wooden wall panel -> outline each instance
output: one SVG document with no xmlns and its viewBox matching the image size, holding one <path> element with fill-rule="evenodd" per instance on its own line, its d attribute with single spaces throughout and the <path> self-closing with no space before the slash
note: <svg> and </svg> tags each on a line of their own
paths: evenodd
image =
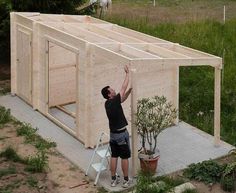
<svg viewBox="0 0 236 193">
<path fill-rule="evenodd" d="M 76 98 L 76 69 L 75 65 L 70 67 L 55 69 L 53 69 L 49 71 L 49 107 L 68 103 L 75 102 Z"/>
<path fill-rule="evenodd" d="M 103 131 L 107 133 L 109 133 L 109 131 L 108 118 L 107 118 L 104 106 L 105 101 L 106 101 L 101 94 L 101 89 L 105 86 L 109 85 L 116 90 L 117 94 L 120 90 L 125 77 L 124 66 L 130 62 L 127 60 L 120 60 L 120 62 L 116 60 L 111 61 L 113 60 L 107 59 L 110 58 L 93 52 L 94 62 L 93 67 L 94 65 L 92 76 L 93 81 L 92 96 L 92 108 L 91 115 L 92 131 L 97 133 L 92 135 L 91 136 L 91 140 L 96 140 L 97 135 L 101 132 Z M 130 97 L 122 104 L 127 120 L 130 120 Z M 130 122 L 128 128 L 130 132 Z"/>
</svg>

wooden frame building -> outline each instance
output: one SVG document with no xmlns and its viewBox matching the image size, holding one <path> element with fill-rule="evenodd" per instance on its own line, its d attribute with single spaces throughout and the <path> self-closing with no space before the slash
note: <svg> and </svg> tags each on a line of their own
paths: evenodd
<svg viewBox="0 0 236 193">
<path fill-rule="evenodd" d="M 58 124 L 68 132 L 84 143 L 85 147 L 93 147 L 100 132 L 109 132 L 107 119 L 104 107 L 104 100 L 100 92 L 104 86 L 109 85 L 119 90 L 125 75 L 123 68 L 125 64 L 129 64 L 131 69 L 131 82 L 133 89 L 131 100 L 128 100 L 122 105 L 130 123 L 129 130 L 135 111 L 137 99 L 157 95 L 164 95 L 172 102 L 177 109 L 179 105 L 179 66 L 196 66 L 207 65 L 215 68 L 215 90 L 214 127 L 215 143 L 219 142 L 220 138 L 220 82 L 222 63 L 221 58 L 157 38 L 88 16 L 58 15 L 34 13 L 11 12 L 11 93 L 17 95 L 37 110 Z M 137 135 L 133 124 L 132 137 L 133 148 L 136 149 Z"/>
</svg>

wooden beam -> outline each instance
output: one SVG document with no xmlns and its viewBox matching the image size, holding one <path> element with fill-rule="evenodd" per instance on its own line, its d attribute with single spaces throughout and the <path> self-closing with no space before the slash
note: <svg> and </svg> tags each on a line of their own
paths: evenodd
<svg viewBox="0 0 236 193">
<path fill-rule="evenodd" d="M 137 48 L 122 44 L 121 45 L 120 50 L 128 54 L 133 55 L 139 58 L 159 58 L 160 60 L 160 57 L 158 56 L 145 51 L 138 49 Z"/>
<path fill-rule="evenodd" d="M 210 66 L 215 67 L 222 68 L 222 64 L 221 63 L 222 59 L 217 57 L 213 58 L 214 57 L 207 57 L 203 58 L 165 58 L 161 59 L 147 58 L 135 58 L 132 60 L 139 62 L 137 63 L 142 63 L 147 65 L 155 63 L 159 63 L 167 67 L 171 65 L 180 66 Z"/>
<path fill-rule="evenodd" d="M 66 24 L 65 23 L 64 28 L 69 34 L 70 32 L 77 36 L 86 38 L 86 39 L 92 43 L 98 42 L 101 43 L 110 42 L 108 43 L 112 42 L 116 42 L 116 41 L 112 39 L 105 36 L 100 35 L 96 33 L 90 31 L 85 28 L 80 27 L 72 25 L 73 24 Z"/>
<path fill-rule="evenodd" d="M 220 141 L 220 129 L 221 123 L 220 119 L 221 119 L 220 113 L 221 105 L 221 69 L 217 68 L 215 68 L 215 87 L 214 104 L 214 141 L 215 145 L 219 145 Z"/>
<path fill-rule="evenodd" d="M 120 62 L 120 63 L 124 63 L 129 61 L 131 59 L 127 57 L 115 52 L 102 47 L 97 45 L 91 45 L 92 53 L 96 53 L 97 55 L 101 55 L 100 56 L 112 61 L 116 60 Z"/>
<path fill-rule="evenodd" d="M 130 36 L 115 32 L 111 30 L 106 29 L 98 27 L 94 25 L 89 25 L 89 30 L 91 31 L 99 34 L 112 39 L 119 42 L 124 43 L 144 43 L 144 41 L 142 41 L 142 40 L 131 37 Z"/>
<path fill-rule="evenodd" d="M 67 114 L 73 117 L 74 118 L 76 118 L 76 114 L 67 110 L 67 109 L 60 105 L 56 105 L 56 109 L 57 108 Z"/>
<path fill-rule="evenodd" d="M 137 39 L 141 40 L 145 42 L 160 43 L 171 43 L 171 42 L 158 38 L 152 36 L 139 32 L 138 32 L 134 30 L 119 26 L 119 25 L 114 24 L 113 27 L 113 31 L 117 32 L 121 34 L 124 34 L 128 36 L 133 37 Z"/>
</svg>

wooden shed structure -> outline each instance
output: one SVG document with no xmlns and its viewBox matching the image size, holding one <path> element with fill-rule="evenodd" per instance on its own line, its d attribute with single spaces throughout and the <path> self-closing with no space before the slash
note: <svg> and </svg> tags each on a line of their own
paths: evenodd
<svg viewBox="0 0 236 193">
<path fill-rule="evenodd" d="M 88 16 L 60 15 L 12 12 L 11 17 L 11 94 L 16 94 L 38 111 L 58 124 L 68 132 L 84 143 L 85 147 L 94 147 L 99 133 L 103 131 L 109 133 L 108 122 L 104 107 L 104 100 L 100 92 L 104 86 L 109 85 L 119 90 L 125 75 L 123 69 L 124 65 L 129 64 L 131 69 L 131 82 L 133 89 L 131 100 L 127 100 L 123 106 L 129 121 L 129 131 L 131 127 L 131 120 L 135 111 L 136 102 L 139 98 L 157 95 L 164 95 L 178 110 L 179 100 L 179 66 L 194 66 L 207 65 L 215 68 L 215 106 L 214 133 L 216 143 L 220 138 L 220 82 L 222 63 L 222 59 L 216 56 L 205 53 L 154 37 Z M 136 143 L 136 133 L 132 128 L 133 144 Z"/>
</svg>

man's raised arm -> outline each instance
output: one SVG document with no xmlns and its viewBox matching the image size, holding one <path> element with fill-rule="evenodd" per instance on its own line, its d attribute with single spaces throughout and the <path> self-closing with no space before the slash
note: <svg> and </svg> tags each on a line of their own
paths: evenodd
<svg viewBox="0 0 236 193">
<path fill-rule="evenodd" d="M 121 101 L 121 103 L 125 101 L 130 93 L 131 91 L 131 89 L 130 89 L 126 92 L 129 82 L 129 69 L 127 65 L 125 65 L 124 70 L 126 74 L 125 78 L 120 91 Z"/>
</svg>

